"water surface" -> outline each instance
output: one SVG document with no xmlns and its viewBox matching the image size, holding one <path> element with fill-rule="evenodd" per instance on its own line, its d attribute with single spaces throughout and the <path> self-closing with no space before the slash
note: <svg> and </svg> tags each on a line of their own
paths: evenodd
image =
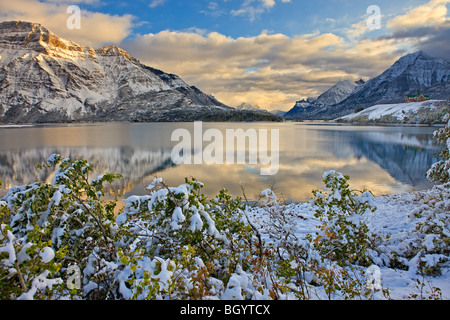
<svg viewBox="0 0 450 320">
<path fill-rule="evenodd" d="M 366 188 L 378 195 L 425 189 L 432 185 L 425 178 L 426 170 L 439 159 L 435 155 L 442 147 L 434 143 L 433 132 L 437 129 L 430 127 L 417 127 L 328 125 L 316 123 L 203 123 L 203 129 L 216 128 L 225 134 L 226 129 L 278 129 L 280 134 L 279 153 L 279 172 L 272 176 L 261 176 L 260 165 L 243 164 L 203 165 L 174 165 L 171 160 L 171 151 L 177 143 L 170 141 L 173 131 L 183 127 L 194 134 L 193 123 L 107 123 L 103 124 L 83 124 L 12 127 L 0 127 L 0 180 L 4 180 L 0 195 L 4 195 L 11 186 L 28 184 L 37 181 L 51 181 L 55 172 L 51 170 L 40 170 L 34 167 L 54 153 L 67 157 L 87 159 L 96 170 L 96 174 L 107 172 L 121 173 L 124 177 L 111 191 L 125 195 L 146 194 L 146 188 L 155 176 L 164 178 L 169 185 L 176 186 L 184 182 L 184 177 L 192 176 L 205 183 L 205 193 L 212 198 L 222 188 L 227 188 L 231 194 L 241 196 L 243 187 L 248 198 L 257 199 L 263 189 L 272 188 L 280 198 L 293 201 L 303 201 L 311 198 L 311 190 L 323 188 L 322 177 L 324 172 L 332 169 L 350 175 L 351 188 L 360 189 Z M 246 145 L 248 149 L 256 147 Z"/>
</svg>

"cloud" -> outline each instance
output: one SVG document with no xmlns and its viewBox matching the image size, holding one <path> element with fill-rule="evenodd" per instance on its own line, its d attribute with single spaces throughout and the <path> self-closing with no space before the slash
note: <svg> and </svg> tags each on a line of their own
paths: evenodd
<svg viewBox="0 0 450 320">
<path fill-rule="evenodd" d="M 269 34 L 266 30 L 257 36 L 233 38 L 214 32 L 206 34 L 174 31 L 163 31 L 158 33 L 143 35 L 131 40 L 125 41 L 122 45 L 145 64 L 179 75 L 190 84 L 195 85 L 205 92 L 212 94 L 225 103 L 231 106 L 236 106 L 244 102 L 256 104 L 269 109 L 289 109 L 299 99 L 318 95 L 339 81 L 347 79 L 357 80 L 361 77 L 374 77 L 391 65 L 394 60 L 400 56 L 391 40 L 364 40 L 355 45 L 332 33 L 320 34 L 311 34 L 289 37 L 283 34 Z"/>
<path fill-rule="evenodd" d="M 416 45 L 417 49 L 422 50 L 433 56 L 443 58 L 450 62 L 450 47 L 449 43 L 450 35 L 450 21 L 446 21 L 443 25 L 439 27 L 434 29 L 430 36 L 422 40 Z"/>
<path fill-rule="evenodd" d="M 165 2 L 168 0 L 152 0 L 149 5 L 150 8 L 154 8 L 162 5 L 166 3 Z"/>
<path fill-rule="evenodd" d="M 87 45 L 98 47 L 107 43 L 113 43 L 122 47 L 145 64 L 180 76 L 188 83 L 195 86 L 233 107 L 245 102 L 255 104 L 268 109 L 290 109 L 296 100 L 318 95 L 341 80 L 357 80 L 362 77 L 366 79 L 377 76 L 409 50 L 423 50 L 432 55 L 450 59 L 450 23 L 446 6 L 450 1 L 434 0 L 390 19 L 384 18 L 383 32 L 390 33 L 376 38 L 368 38 L 366 15 L 338 35 L 336 30 L 331 33 L 316 33 L 293 36 L 265 31 L 256 36 L 234 37 L 193 27 L 182 31 L 163 31 L 129 38 L 136 18 L 131 15 L 114 15 L 86 10 L 82 10 L 81 30 L 69 30 L 66 26 L 67 15 L 66 11 L 68 4 L 89 4 L 89 8 L 103 5 L 102 0 L 15 0 L 0 0 L 0 20 L 22 20 L 39 22 L 60 36 Z M 232 14 L 254 20 L 278 4 L 291 2 L 287 0 L 243 0 L 236 11 L 225 11 L 219 0 L 207 2 L 209 12 L 219 15 Z M 161 1 L 145 1 L 151 5 L 163 4 Z"/>
<path fill-rule="evenodd" d="M 253 21 L 260 18 L 261 15 L 275 6 L 276 2 L 275 0 L 245 0 L 241 5 L 239 9 L 231 11 L 231 15 L 236 16 L 242 16 L 247 17 L 251 21 Z M 281 0 L 281 2 L 286 3 L 290 3 L 292 0 Z"/>
<path fill-rule="evenodd" d="M 206 15 L 214 17 L 218 17 L 223 15 L 228 14 L 228 11 L 222 8 L 221 7 L 219 3 L 215 1 L 210 1 L 208 4 L 207 8 L 203 10 L 200 10 L 200 13 L 202 13 Z"/>
<path fill-rule="evenodd" d="M 392 33 L 381 37 L 380 39 L 396 41 L 414 49 L 411 50 L 422 50 L 434 56 L 443 58 L 450 61 L 450 42 L 448 41 L 450 34 L 450 18 L 447 17 L 448 13 L 447 5 L 450 1 L 446 0 L 432 0 L 425 4 L 410 10 L 406 13 L 398 16 L 389 21 L 387 25 Z"/>
<path fill-rule="evenodd" d="M 406 14 L 398 16 L 393 19 L 388 23 L 388 27 L 393 30 L 397 31 L 401 30 L 421 27 L 426 26 L 437 26 L 445 22 L 448 18 L 446 17 L 447 13 L 447 9 L 446 4 L 450 2 L 445 0 L 431 0 L 431 1 L 423 5 L 417 7 L 411 10 Z"/>
<path fill-rule="evenodd" d="M 79 5 L 83 4 L 96 5 L 101 5 L 100 0 L 67 0 L 61 1 L 49 0 L 45 1 L 31 0 L 17 0 L 13 1 L 5 0 L 0 0 L 0 20 L 4 21 L 11 20 L 20 20 L 40 23 L 59 36 L 75 41 L 82 45 L 87 45 L 95 47 L 99 47 L 105 44 L 118 43 L 124 39 L 131 33 L 134 17 L 128 14 L 122 15 L 113 15 L 85 10 L 81 10 L 81 28 L 71 30 L 67 28 L 67 19 L 71 16 L 66 11 L 68 6 L 74 4 Z"/>
<path fill-rule="evenodd" d="M 352 25 L 350 29 L 348 29 L 347 34 L 347 35 L 350 39 L 354 39 L 359 37 L 364 34 L 368 31 L 367 22 L 365 19 L 357 23 L 353 24 Z"/>
</svg>

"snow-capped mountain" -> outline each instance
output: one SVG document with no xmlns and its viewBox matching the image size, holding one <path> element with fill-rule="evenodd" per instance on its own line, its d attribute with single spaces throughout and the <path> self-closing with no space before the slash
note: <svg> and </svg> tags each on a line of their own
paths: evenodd
<svg viewBox="0 0 450 320">
<path fill-rule="evenodd" d="M 265 112 L 266 110 L 261 109 L 258 105 L 251 105 L 253 104 L 243 102 L 235 108 L 238 110 L 246 110 L 257 111 L 261 111 Z"/>
<path fill-rule="evenodd" d="M 196 119 L 200 116 L 205 117 L 210 113 L 233 110 L 200 90 L 187 84 L 179 77 L 144 65 L 132 57 L 125 51 L 115 46 L 107 46 L 96 50 L 59 37 L 39 24 L 19 21 L 0 22 L 0 122 L 23 123 L 82 121 L 187 121 Z"/>
<path fill-rule="evenodd" d="M 348 97 L 355 89 L 358 85 L 354 82 L 348 80 L 344 80 L 339 82 L 321 95 L 318 98 L 314 103 L 317 106 L 326 106 L 333 105 L 340 102 L 344 99 Z"/>
<path fill-rule="evenodd" d="M 319 96 L 317 99 L 313 98 L 309 98 L 305 100 L 297 101 L 296 105 L 289 111 L 285 115 L 286 117 L 307 119 L 312 115 L 329 106 L 340 102 L 349 96 L 358 86 L 358 84 L 354 82 L 348 80 L 344 80 L 339 82 Z"/>
<path fill-rule="evenodd" d="M 335 119 L 375 105 L 404 103 L 406 95 L 416 94 L 419 91 L 426 95 L 430 95 L 432 99 L 439 100 L 450 99 L 450 62 L 438 58 L 432 57 L 421 51 L 406 55 L 398 60 L 393 65 L 380 75 L 364 83 L 359 81 L 354 89 L 345 98 L 345 94 L 341 95 L 343 99 L 334 103 L 332 99 L 327 100 L 325 104 L 316 103 L 296 106 L 287 115 L 294 118 L 305 120 L 326 120 Z M 347 90 L 351 90 L 350 86 Z"/>
<path fill-rule="evenodd" d="M 333 119 L 350 114 L 358 110 L 380 104 L 394 104 L 404 102 L 407 95 L 415 94 L 419 91 L 424 94 L 431 96 L 431 99 L 440 100 L 450 99 L 450 62 L 438 58 L 432 57 L 421 51 L 403 56 L 383 73 L 360 86 L 349 96 L 341 102 L 320 111 L 314 115 L 315 119 Z"/>
</svg>

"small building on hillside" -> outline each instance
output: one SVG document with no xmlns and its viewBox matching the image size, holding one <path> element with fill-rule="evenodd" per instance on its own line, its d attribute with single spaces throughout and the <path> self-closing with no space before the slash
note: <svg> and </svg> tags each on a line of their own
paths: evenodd
<svg viewBox="0 0 450 320">
<path fill-rule="evenodd" d="M 406 96 L 405 102 L 407 103 L 410 102 L 421 102 L 430 100 L 430 96 L 422 94 L 423 93 L 417 92 L 417 94 L 415 95 L 410 95 Z"/>
</svg>

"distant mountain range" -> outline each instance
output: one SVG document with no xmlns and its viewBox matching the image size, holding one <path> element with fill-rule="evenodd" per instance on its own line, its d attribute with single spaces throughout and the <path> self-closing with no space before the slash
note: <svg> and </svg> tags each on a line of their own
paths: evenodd
<svg viewBox="0 0 450 320">
<path fill-rule="evenodd" d="M 450 99 L 450 65 L 448 61 L 430 56 L 420 51 L 405 56 L 396 61 L 392 66 L 380 75 L 364 83 L 360 81 L 353 83 L 349 81 L 342 81 L 328 90 L 316 100 L 300 101 L 290 110 L 286 113 L 285 117 L 303 120 L 332 120 L 367 108 L 375 105 L 403 103 L 407 95 L 414 94 L 418 91 L 431 96 L 432 99 L 439 100 Z"/>
<path fill-rule="evenodd" d="M 322 119 L 326 120 L 338 118 L 375 105 L 405 102 L 405 96 L 420 91 L 435 100 L 450 99 L 450 62 L 432 57 L 421 51 L 404 56 L 382 74 L 366 82 L 341 81 L 318 97 L 300 101 L 288 112 L 269 112 L 247 104 L 234 108 L 228 106 L 193 86 L 189 85 L 178 76 L 144 65 L 117 46 L 111 46 L 95 49 L 59 37 L 40 24 L 18 21 L 0 22 L 0 123 L 43 123 L 97 121 L 242 121 L 262 120 L 269 121 L 279 121 L 281 116 L 302 120 Z"/>
<path fill-rule="evenodd" d="M 317 98 L 309 98 L 305 100 L 297 101 L 296 105 L 289 111 L 284 115 L 285 117 L 301 119 L 308 119 L 318 113 L 324 110 L 330 106 L 336 104 L 340 102 L 346 98 L 356 89 L 358 85 L 356 82 L 352 82 L 348 80 L 346 80 L 338 83 L 326 91 Z M 364 83 L 361 79 L 359 83 Z"/>
<path fill-rule="evenodd" d="M 0 123 L 42 123 L 96 121 L 166 121 L 221 120 L 280 120 L 275 115 L 248 110 L 237 110 L 220 102 L 212 96 L 204 93 L 197 88 L 189 85 L 176 75 L 166 73 L 143 64 L 123 50 L 115 46 L 107 46 L 96 50 L 59 37 L 41 25 L 35 23 L 18 21 L 0 22 Z"/>
</svg>

